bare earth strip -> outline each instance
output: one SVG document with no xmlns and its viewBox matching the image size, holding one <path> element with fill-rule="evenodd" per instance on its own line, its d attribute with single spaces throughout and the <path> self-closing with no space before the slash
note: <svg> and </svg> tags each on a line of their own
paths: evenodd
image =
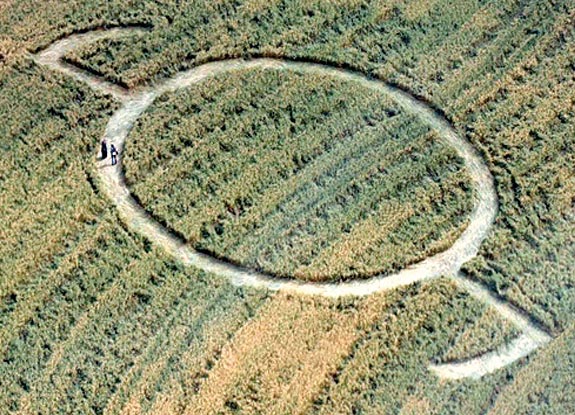
<svg viewBox="0 0 575 415">
<path fill-rule="evenodd" d="M 522 336 L 497 350 L 468 361 L 431 366 L 438 376 L 453 379 L 468 377 L 477 378 L 494 371 L 522 357 L 552 339 L 548 334 L 533 324 L 515 308 L 494 297 L 486 288 L 470 281 L 459 273 L 461 265 L 475 256 L 492 225 L 497 211 L 497 198 L 492 175 L 477 152 L 467 140 L 459 136 L 451 126 L 432 109 L 407 93 L 355 72 L 318 64 L 267 59 L 240 60 L 234 59 L 205 64 L 178 74 L 153 86 L 130 91 L 87 72 L 62 62 L 61 58 L 72 49 L 105 37 L 117 37 L 143 29 L 131 28 L 92 32 L 71 36 L 56 42 L 33 58 L 37 63 L 66 74 L 86 83 L 95 90 L 111 95 L 124 104 L 111 118 L 104 135 L 109 144 L 114 144 L 121 153 L 131 128 L 139 117 L 161 94 L 182 89 L 222 73 L 251 68 L 275 68 L 331 76 L 342 80 L 358 82 L 365 87 L 387 94 L 408 112 L 413 113 L 439 133 L 442 140 L 454 148 L 464 160 L 475 190 L 476 204 L 466 229 L 450 248 L 394 274 L 378 276 L 367 280 L 336 283 L 319 283 L 280 279 L 230 264 L 197 252 L 152 218 L 131 195 L 124 181 L 121 161 L 114 167 L 100 162 L 97 166 L 103 189 L 117 207 L 121 216 L 130 227 L 162 247 L 176 258 L 184 263 L 228 278 L 232 284 L 284 291 L 307 295 L 317 295 L 329 297 L 362 296 L 411 284 L 415 282 L 445 276 L 451 277 L 478 299 L 494 307 L 524 332 Z"/>
<path fill-rule="evenodd" d="M 481 285 L 466 278 L 461 274 L 457 274 L 454 279 L 459 286 L 465 289 L 475 298 L 492 306 L 499 312 L 501 316 L 513 323 L 523 331 L 522 335 L 498 349 L 472 359 L 458 362 L 436 365 L 430 365 L 430 369 L 434 371 L 439 377 L 451 379 L 472 378 L 478 378 L 514 362 L 518 359 L 526 356 L 537 348 L 546 344 L 551 340 L 551 336 L 535 324 L 526 316 L 513 306 L 497 298 Z"/>
</svg>

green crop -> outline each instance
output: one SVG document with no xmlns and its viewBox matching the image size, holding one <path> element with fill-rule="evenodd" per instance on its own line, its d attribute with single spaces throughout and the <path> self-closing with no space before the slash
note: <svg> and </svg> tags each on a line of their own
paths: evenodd
<svg viewBox="0 0 575 415">
<path fill-rule="evenodd" d="M 129 137 L 125 156 L 126 180 L 143 206 L 201 251 L 279 276 L 315 280 L 357 278 L 393 272 L 449 247 L 465 227 L 473 203 L 470 185 L 461 159 L 416 118 L 407 114 L 382 94 L 354 84 L 320 76 L 280 70 L 248 70 L 207 81 L 184 92 L 164 97 L 143 115 Z"/>
<path fill-rule="evenodd" d="M 0 413 L 72 414 L 190 412 L 197 408 L 219 413 L 381 414 L 572 413 L 575 402 L 573 334 L 575 231 L 574 205 L 575 85 L 575 10 L 573 1 L 461 0 L 304 1 L 278 0 L 163 2 L 8 0 L 0 5 Z M 26 55 L 68 34 L 95 28 L 136 24 L 154 28 L 148 33 L 123 40 L 98 42 L 69 54 L 67 60 L 129 87 L 141 85 L 208 61 L 232 57 L 271 56 L 350 67 L 413 92 L 436 108 L 481 152 L 495 178 L 499 200 L 498 218 L 478 257 L 464 265 L 464 272 L 483 282 L 555 331 L 557 337 L 547 346 L 504 369 L 478 380 L 447 382 L 438 379 L 425 368 L 432 359 L 465 358 L 494 346 L 514 333 L 492 321 L 484 308 L 444 279 L 365 298 L 333 300 L 240 289 L 215 276 L 182 267 L 147 241 L 125 229 L 109 200 L 102 195 L 93 160 L 106 123 L 117 105 L 80 84 L 34 65 Z M 308 174 L 293 189 L 336 167 L 337 157 L 369 161 L 369 140 L 364 121 L 351 110 L 329 119 L 364 126 L 357 152 L 329 149 L 329 162 L 314 171 L 306 158 L 296 159 Z M 172 153 L 153 141 L 172 129 L 159 123 L 147 138 L 159 154 L 132 153 L 132 186 L 153 179 L 142 174 L 170 163 Z M 402 113 L 391 118 L 382 113 L 373 130 L 402 132 L 433 154 L 442 154 L 434 139 Z M 184 111 L 191 90 L 158 101 L 147 117 L 179 103 L 183 109 L 172 116 L 189 126 L 202 115 Z M 309 130 L 324 144 L 331 125 L 309 117 Z M 343 101 L 361 100 L 367 112 L 379 109 L 357 90 Z M 184 173 L 187 158 L 175 157 L 174 166 Z M 136 126 L 129 148 L 146 125 Z M 223 133 L 214 130 L 209 137 L 225 142 Z M 214 160 L 226 152 L 215 147 Z M 172 179 L 169 170 L 157 177 Z M 450 158 L 444 166 L 460 166 Z M 373 182 L 372 191 L 386 184 Z M 317 191 L 319 200 L 330 197 Z"/>
<path fill-rule="evenodd" d="M 547 326 L 560 331 L 575 310 L 572 259 L 575 254 L 573 219 L 575 184 L 573 151 L 575 104 L 573 99 L 574 9 L 572 0 L 548 2 L 522 2 L 513 0 L 481 1 L 372 1 L 284 1 L 208 2 L 200 7 L 194 3 L 179 6 L 170 2 L 152 13 L 140 11 L 123 12 L 109 7 L 116 17 L 154 23 L 153 33 L 124 40 L 99 42 L 70 54 L 68 60 L 129 86 L 140 85 L 207 61 L 231 57 L 270 56 L 329 63 L 356 69 L 390 82 L 421 96 L 447 116 L 458 130 L 469 138 L 487 161 L 496 181 L 500 204 L 500 213 L 491 236 L 482 247 L 479 257 L 464 267 L 466 272 L 532 314 Z"/>
</svg>

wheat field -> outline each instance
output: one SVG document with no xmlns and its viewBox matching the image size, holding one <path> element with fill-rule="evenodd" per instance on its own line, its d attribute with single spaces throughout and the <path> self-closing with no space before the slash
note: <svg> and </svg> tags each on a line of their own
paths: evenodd
<svg viewBox="0 0 575 415">
<path fill-rule="evenodd" d="M 278 276 L 316 281 L 361 278 L 394 272 L 450 246 L 465 227 L 474 202 L 471 186 L 462 159 L 431 130 L 384 95 L 348 82 L 344 83 L 324 76 L 274 70 L 253 69 L 212 79 L 185 92 L 162 98 L 140 118 L 133 130 L 125 151 L 126 181 L 141 204 L 163 223 L 180 234 L 196 248 L 220 258 Z"/>
<path fill-rule="evenodd" d="M 575 163 L 573 149 L 575 138 L 575 4 L 571 1 L 462 0 L 212 1 L 8 1 L 0 2 L 0 388 L 0 414 L 569 414 L 575 407 L 575 355 L 573 349 L 575 302 Z M 550 344 L 481 379 L 441 380 L 427 368 L 431 362 L 460 361 L 480 355 L 518 337 L 517 328 L 446 277 L 364 297 L 333 299 L 234 286 L 224 278 L 182 265 L 152 242 L 129 229 L 103 192 L 94 160 L 107 121 L 120 104 L 72 79 L 35 64 L 29 55 L 70 34 L 95 28 L 143 26 L 150 31 L 119 39 L 101 40 L 69 53 L 64 60 L 129 88 L 142 87 L 177 72 L 213 60 L 267 56 L 323 63 L 358 71 L 409 91 L 443 115 L 480 153 L 494 176 L 499 203 L 496 221 L 478 256 L 463 266 L 463 273 L 487 286 L 554 335 Z M 450 218 L 430 240 L 427 220 L 411 223 L 423 238 L 419 253 L 433 248 L 432 239 L 448 242 L 460 229 L 473 198 L 459 160 L 409 114 L 380 112 L 394 105 L 347 84 L 331 88 L 329 78 L 307 82 L 290 73 L 265 77 L 251 73 L 226 76 L 159 99 L 132 132 L 125 156 L 127 181 L 149 210 L 207 251 L 283 274 L 364 276 L 416 260 L 398 252 L 398 263 L 386 265 L 357 246 L 380 243 L 373 226 L 398 226 L 430 207 L 410 203 L 417 180 L 398 193 L 401 217 L 381 207 L 357 225 L 344 241 L 324 226 L 310 227 L 316 236 L 333 243 L 306 269 L 306 248 L 300 249 L 300 263 L 281 263 L 289 247 L 269 250 L 267 262 L 258 263 L 253 251 L 266 249 L 242 230 L 260 226 L 265 239 L 303 212 L 301 201 L 315 194 L 319 206 L 337 195 L 305 188 L 315 177 L 328 187 L 330 168 L 351 176 L 378 167 L 368 150 L 390 145 L 375 136 L 397 136 L 395 158 L 411 142 L 420 161 L 405 155 L 389 174 L 401 182 L 438 162 L 436 194 L 426 189 L 420 194 L 436 195 L 460 189 L 425 215 Z M 257 105 L 263 85 L 294 90 L 290 99 L 326 97 L 328 90 L 337 94 L 325 103 L 331 123 L 320 123 L 321 113 L 298 113 L 309 135 L 290 135 L 283 102 L 269 97 L 266 110 L 279 114 L 277 122 L 258 138 L 272 146 L 284 127 L 289 138 L 306 137 L 309 148 L 296 141 L 273 151 L 253 154 L 287 164 L 265 176 L 249 175 L 258 193 L 226 181 L 229 200 L 215 198 L 193 212 L 211 224 L 222 212 L 232 219 L 243 208 L 237 195 L 249 195 L 259 210 L 227 224 L 221 235 L 184 218 L 168 198 L 184 177 L 198 179 L 186 165 L 194 160 L 182 140 L 194 135 L 217 164 L 204 170 L 207 178 L 239 171 L 252 154 L 224 162 L 226 144 L 255 149 L 214 128 L 207 142 L 205 129 L 226 124 L 243 134 L 233 99 Z M 259 217 L 293 194 L 293 216 L 263 223 Z M 377 175 L 360 182 L 376 200 L 387 182 Z M 269 184 L 299 164 L 302 170 L 273 192 Z M 327 138 L 342 128 L 356 145 L 344 147 Z M 184 211 L 200 187 L 179 189 Z M 225 82 L 251 82 L 230 95 Z M 358 160 L 346 170 L 336 168 L 338 158 Z M 244 116 L 255 117 L 253 107 L 245 105 Z M 349 271 L 359 263 L 366 268 L 356 275 Z M 346 215 L 335 216 L 333 224 L 348 221 Z M 340 256 L 348 245 L 356 256 Z M 342 107 L 336 112 L 338 90 Z M 356 207 L 364 199 L 349 199 Z"/>
</svg>

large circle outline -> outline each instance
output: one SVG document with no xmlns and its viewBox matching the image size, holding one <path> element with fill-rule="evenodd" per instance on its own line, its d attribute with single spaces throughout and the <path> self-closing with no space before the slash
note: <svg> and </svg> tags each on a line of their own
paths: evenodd
<svg viewBox="0 0 575 415">
<path fill-rule="evenodd" d="M 105 138 L 122 150 L 133 126 L 144 111 L 162 94 L 179 90 L 223 73 L 251 68 L 293 70 L 300 72 L 327 75 L 343 80 L 356 82 L 370 89 L 386 94 L 407 112 L 415 115 L 439 134 L 440 139 L 455 149 L 464 162 L 475 191 L 476 203 L 469 217 L 469 224 L 457 240 L 447 249 L 390 275 L 380 275 L 366 279 L 337 282 L 311 282 L 280 278 L 239 266 L 196 251 L 155 220 L 135 201 L 125 183 L 120 165 L 100 170 L 110 197 L 116 201 L 122 215 L 127 220 L 136 219 L 133 225 L 146 236 L 158 242 L 185 263 L 226 277 L 235 285 L 265 287 L 272 290 L 284 289 L 306 294 L 314 294 L 336 297 L 346 295 L 364 295 L 409 284 L 418 281 L 457 274 L 463 263 L 474 257 L 492 225 L 497 211 L 497 198 L 491 173 L 477 152 L 467 140 L 459 136 L 446 120 L 431 108 L 407 93 L 379 80 L 369 78 L 363 74 L 322 64 L 262 58 L 248 60 L 234 59 L 208 63 L 180 73 L 171 78 L 127 96 L 122 106 L 111 118 L 106 129 Z"/>
</svg>

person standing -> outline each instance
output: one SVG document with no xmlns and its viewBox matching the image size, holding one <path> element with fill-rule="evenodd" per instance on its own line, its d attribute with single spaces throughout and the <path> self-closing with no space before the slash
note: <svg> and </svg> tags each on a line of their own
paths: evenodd
<svg viewBox="0 0 575 415">
<path fill-rule="evenodd" d="M 118 160 L 118 152 L 115 146 L 113 145 L 111 145 L 110 150 L 112 165 L 116 165 Z"/>
<path fill-rule="evenodd" d="M 101 143 L 101 159 L 104 160 L 107 158 L 107 144 L 105 139 L 103 139 Z"/>
</svg>

